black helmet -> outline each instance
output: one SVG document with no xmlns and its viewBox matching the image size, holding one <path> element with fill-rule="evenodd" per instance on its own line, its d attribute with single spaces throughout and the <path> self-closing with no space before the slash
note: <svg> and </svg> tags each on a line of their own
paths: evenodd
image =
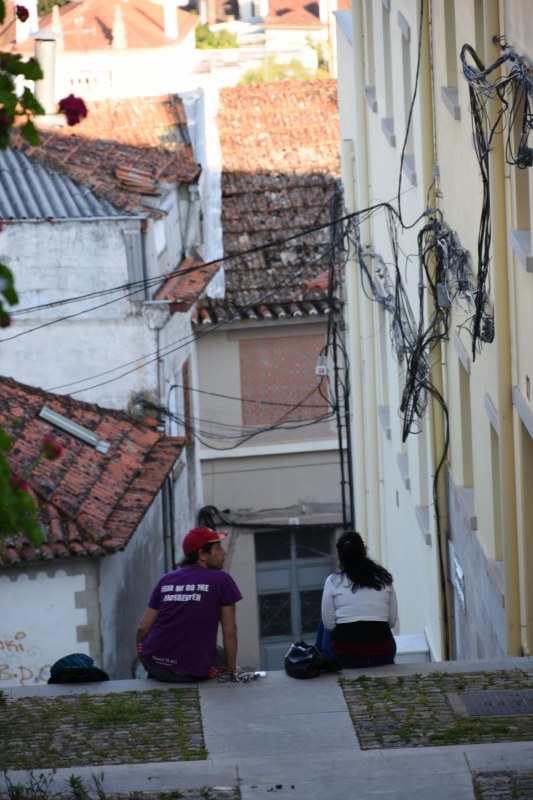
<svg viewBox="0 0 533 800">
<path fill-rule="evenodd" d="M 306 644 L 303 640 L 291 645 L 285 656 L 284 665 L 286 674 L 293 678 L 302 679 L 314 678 L 320 675 L 319 660 L 320 656 L 317 650 L 314 646 Z"/>
</svg>

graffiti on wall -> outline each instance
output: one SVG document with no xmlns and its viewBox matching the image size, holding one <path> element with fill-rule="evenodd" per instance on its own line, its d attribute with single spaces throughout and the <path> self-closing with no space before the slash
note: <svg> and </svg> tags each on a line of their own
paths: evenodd
<svg viewBox="0 0 533 800">
<path fill-rule="evenodd" d="M 38 645 L 32 642 L 26 631 L 20 630 L 8 636 L 0 630 L 0 689 L 7 681 L 11 686 L 15 680 L 18 685 L 41 684 L 47 682 L 51 665 L 44 662 L 45 660 Z"/>
<path fill-rule="evenodd" d="M 25 686 L 47 683 L 50 667 L 59 659 L 70 653 L 87 651 L 89 646 L 81 632 L 85 633 L 88 624 L 87 609 L 84 602 L 86 587 L 86 575 L 67 575 L 64 570 L 56 569 L 47 574 L 44 570 L 28 575 L 22 572 L 15 581 L 0 573 L 0 690 L 10 686 Z"/>
</svg>

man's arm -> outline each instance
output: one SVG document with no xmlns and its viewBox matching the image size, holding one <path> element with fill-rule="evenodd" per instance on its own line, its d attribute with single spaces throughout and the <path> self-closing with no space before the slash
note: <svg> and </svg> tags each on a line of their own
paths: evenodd
<svg viewBox="0 0 533 800">
<path fill-rule="evenodd" d="M 236 614 L 236 607 L 234 603 L 233 605 L 220 606 L 220 617 L 223 639 L 223 645 L 225 654 L 227 671 L 232 673 L 236 673 L 237 637 Z"/>
<path fill-rule="evenodd" d="M 142 641 L 150 631 L 158 615 L 158 611 L 148 607 L 142 617 L 138 624 L 136 635 L 136 641 L 139 652 L 141 651 L 140 645 Z"/>
</svg>

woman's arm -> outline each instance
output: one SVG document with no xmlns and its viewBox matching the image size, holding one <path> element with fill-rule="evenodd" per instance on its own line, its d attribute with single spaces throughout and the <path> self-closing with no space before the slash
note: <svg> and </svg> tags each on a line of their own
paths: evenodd
<svg viewBox="0 0 533 800">
<path fill-rule="evenodd" d="M 336 624 L 336 620 L 333 595 L 333 587 L 329 576 L 326 580 L 323 591 L 321 609 L 321 614 L 324 627 L 328 630 L 333 630 Z"/>
<path fill-rule="evenodd" d="M 396 625 L 398 614 L 398 610 L 396 594 L 393 586 L 391 583 L 390 587 L 391 593 L 390 591 L 389 614 L 389 627 L 392 628 Z"/>
</svg>

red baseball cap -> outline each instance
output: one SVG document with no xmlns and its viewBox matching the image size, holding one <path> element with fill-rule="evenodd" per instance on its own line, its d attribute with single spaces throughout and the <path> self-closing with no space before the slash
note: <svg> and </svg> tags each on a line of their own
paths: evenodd
<svg viewBox="0 0 533 800">
<path fill-rule="evenodd" d="M 197 550 L 209 543 L 221 541 L 225 539 L 229 534 L 226 532 L 218 532 L 208 527 L 202 526 L 193 529 L 188 532 L 183 541 L 182 545 L 185 556 L 189 556 Z"/>
</svg>

